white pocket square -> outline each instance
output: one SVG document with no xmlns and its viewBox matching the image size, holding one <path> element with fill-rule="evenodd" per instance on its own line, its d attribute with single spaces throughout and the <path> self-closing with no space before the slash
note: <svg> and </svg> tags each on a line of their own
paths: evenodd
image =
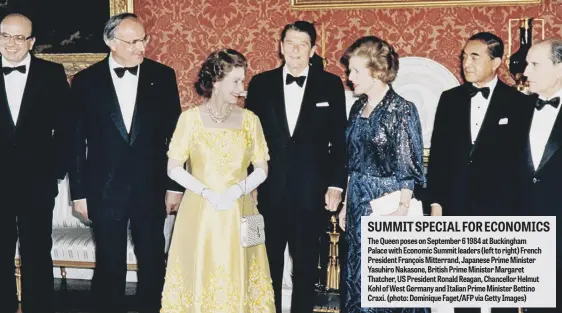
<svg viewBox="0 0 562 313">
<path fill-rule="evenodd" d="M 329 103 L 327 102 L 319 102 L 321 103 L 316 103 L 316 107 L 328 107 L 329 105 Z"/>
<path fill-rule="evenodd" d="M 499 120 L 498 125 L 504 125 L 508 124 L 508 118 L 503 118 Z"/>
</svg>

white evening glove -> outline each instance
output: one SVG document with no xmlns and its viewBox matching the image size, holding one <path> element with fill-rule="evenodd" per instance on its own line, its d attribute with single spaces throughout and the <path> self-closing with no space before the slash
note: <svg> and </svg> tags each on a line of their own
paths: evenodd
<svg viewBox="0 0 562 313">
<path fill-rule="evenodd" d="M 230 210 L 233 206 L 235 201 L 242 196 L 248 194 L 258 187 L 262 183 L 264 182 L 267 176 L 264 170 L 260 168 L 256 168 L 247 178 L 228 188 L 220 197 L 219 203 L 217 207 L 214 208 L 218 211 Z"/>
<path fill-rule="evenodd" d="M 182 167 L 177 166 L 168 172 L 169 177 L 185 188 L 199 195 L 208 201 L 213 207 L 217 208 L 219 203 L 220 197 L 219 195 L 202 183 L 189 173 Z"/>
<path fill-rule="evenodd" d="M 218 206 L 214 207 L 216 211 L 225 211 L 230 209 L 233 207 L 236 200 L 241 197 L 242 193 L 242 189 L 236 184 L 226 190 L 220 197 L 218 202 Z"/>
</svg>

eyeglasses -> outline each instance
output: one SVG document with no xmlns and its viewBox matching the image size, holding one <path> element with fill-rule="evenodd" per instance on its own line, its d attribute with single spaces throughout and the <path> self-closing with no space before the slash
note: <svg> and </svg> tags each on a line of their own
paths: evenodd
<svg viewBox="0 0 562 313">
<path fill-rule="evenodd" d="M 27 37 L 23 35 L 12 35 L 5 33 L 0 33 L 0 41 L 3 42 L 9 42 L 12 38 L 16 44 L 21 45 L 25 43 L 28 40 L 32 38 L 33 38 L 33 36 L 29 36 Z"/>
<path fill-rule="evenodd" d="M 116 37 L 113 38 L 122 42 L 126 43 L 131 47 L 133 47 L 138 46 L 136 45 L 140 43 L 144 46 L 148 43 L 150 38 L 149 35 L 145 35 L 142 39 L 136 39 L 131 41 L 127 41 Z"/>
</svg>

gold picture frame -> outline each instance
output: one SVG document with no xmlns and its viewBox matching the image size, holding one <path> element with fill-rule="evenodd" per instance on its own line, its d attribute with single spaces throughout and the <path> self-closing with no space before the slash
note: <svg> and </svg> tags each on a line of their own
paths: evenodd
<svg viewBox="0 0 562 313">
<path fill-rule="evenodd" d="M 37 57 L 47 60 L 62 64 L 64 67 L 67 75 L 71 76 L 93 64 L 103 59 L 108 54 L 102 53 L 80 53 L 58 54 L 41 54 L 36 54 Z M 108 0 L 110 9 L 109 16 L 125 12 L 133 12 L 133 6 L 134 0 Z"/>
<path fill-rule="evenodd" d="M 290 0 L 290 5 L 293 10 L 309 10 L 332 9 L 354 9 L 377 8 L 392 8 L 439 7 L 462 6 L 475 6 L 508 5 L 517 5 L 540 4 L 542 0 L 375 0 Z"/>
</svg>

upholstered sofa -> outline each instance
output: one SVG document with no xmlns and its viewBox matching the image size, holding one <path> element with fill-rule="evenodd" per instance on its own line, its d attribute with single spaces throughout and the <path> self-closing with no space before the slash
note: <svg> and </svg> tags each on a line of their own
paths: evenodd
<svg viewBox="0 0 562 313">
<path fill-rule="evenodd" d="M 92 270 L 95 266 L 95 248 L 92 231 L 87 221 L 83 220 L 77 213 L 72 210 L 69 192 L 68 180 L 67 178 L 59 183 L 59 193 L 56 199 L 53 214 L 52 229 L 53 246 L 51 253 L 55 273 L 55 276 L 63 279 L 64 285 L 66 278 L 91 279 L 92 275 Z M 127 249 L 127 267 L 130 272 L 127 276 L 128 281 L 136 281 L 136 258 L 133 249 L 133 245 L 129 235 L 129 241 Z M 168 249 L 175 219 L 175 215 L 169 215 L 165 222 L 164 233 L 166 241 L 166 251 Z M 16 279 L 18 290 L 18 297 L 21 298 L 21 280 L 19 254 L 19 248 L 17 245 L 15 262 L 16 266 Z"/>
</svg>

